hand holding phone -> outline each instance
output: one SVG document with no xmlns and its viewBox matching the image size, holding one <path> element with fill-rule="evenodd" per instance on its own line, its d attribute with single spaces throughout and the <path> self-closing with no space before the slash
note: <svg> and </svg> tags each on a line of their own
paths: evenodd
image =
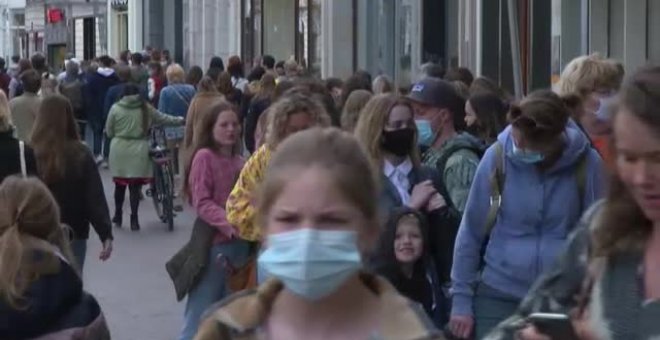
<svg viewBox="0 0 660 340">
<path fill-rule="evenodd" d="M 547 336 L 551 339 L 556 340 L 579 340 L 579 338 L 568 315 L 556 313 L 532 313 L 527 319 L 536 329 L 540 333 Z"/>
</svg>

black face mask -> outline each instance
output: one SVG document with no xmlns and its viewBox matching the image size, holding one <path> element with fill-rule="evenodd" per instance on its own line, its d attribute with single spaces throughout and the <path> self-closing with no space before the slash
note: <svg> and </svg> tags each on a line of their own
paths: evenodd
<svg viewBox="0 0 660 340">
<path fill-rule="evenodd" d="M 412 148 L 415 134 L 415 130 L 411 128 L 405 128 L 391 131 L 383 131 L 383 135 L 382 148 L 387 151 L 397 156 L 402 157 L 408 155 L 408 154 Z"/>
</svg>

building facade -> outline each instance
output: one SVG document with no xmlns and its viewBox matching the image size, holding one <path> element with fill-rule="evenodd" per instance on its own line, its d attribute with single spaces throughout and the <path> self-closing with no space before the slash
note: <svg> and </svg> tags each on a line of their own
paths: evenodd
<svg viewBox="0 0 660 340">
<path fill-rule="evenodd" d="M 11 56 L 17 55 L 21 57 L 27 56 L 27 33 L 25 29 L 25 0 L 9 0 L 0 4 L 0 55 L 6 60 L 10 60 Z"/>
<path fill-rule="evenodd" d="M 67 53 L 73 53 L 78 59 L 87 60 L 106 53 L 106 0 L 27 0 L 25 4 L 25 28 L 27 36 L 25 49 L 28 55 L 38 52 L 45 54 L 51 67 L 56 69 L 63 66 L 64 59 Z"/>
<path fill-rule="evenodd" d="M 477 75 L 489 76 L 518 97 L 536 88 L 546 88 L 556 81 L 563 67 L 576 56 L 595 53 L 620 60 L 629 72 L 648 63 L 660 61 L 660 0 L 331 0 L 109 0 L 108 8 L 113 11 L 108 27 L 113 33 L 109 49 L 116 56 L 122 49 L 141 50 L 147 45 L 174 51 L 177 60 L 187 66 L 195 65 L 206 66 L 212 56 L 240 55 L 249 67 L 262 55 L 271 54 L 278 60 L 296 59 L 314 74 L 324 77 L 346 77 L 360 68 L 374 74 L 388 74 L 402 88 L 413 82 L 421 64 L 431 61 L 450 67 L 462 66 L 470 68 Z M 113 9 L 115 3 L 125 4 Z"/>
</svg>

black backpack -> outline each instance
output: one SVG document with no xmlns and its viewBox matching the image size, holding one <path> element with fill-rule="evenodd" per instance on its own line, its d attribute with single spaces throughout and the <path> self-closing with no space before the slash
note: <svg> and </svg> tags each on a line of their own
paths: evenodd
<svg viewBox="0 0 660 340">
<path fill-rule="evenodd" d="M 60 93 L 64 96 L 69 99 L 74 110 L 74 111 L 78 111 L 83 109 L 82 87 L 83 83 L 77 79 L 70 82 L 62 82 L 58 88 Z"/>
</svg>

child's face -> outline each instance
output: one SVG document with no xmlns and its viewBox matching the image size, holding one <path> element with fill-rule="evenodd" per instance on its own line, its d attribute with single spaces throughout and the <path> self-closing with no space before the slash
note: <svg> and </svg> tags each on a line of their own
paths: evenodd
<svg viewBox="0 0 660 340">
<path fill-rule="evenodd" d="M 403 264 L 410 264 L 414 263 L 422 256 L 423 250 L 423 241 L 420 229 L 418 223 L 412 220 L 408 220 L 399 223 L 396 233 L 394 243 L 394 251 L 397 261 Z"/>
<path fill-rule="evenodd" d="M 333 175 L 326 170 L 314 166 L 303 170 L 289 172 L 279 195 L 274 202 L 266 218 L 266 230 L 268 234 L 275 234 L 302 229 L 339 230 L 356 231 L 361 238 L 365 237 L 368 222 L 365 216 L 355 205 L 350 203 L 332 179 Z"/>
<path fill-rule="evenodd" d="M 216 143 L 220 146 L 233 146 L 237 141 L 240 135 L 241 130 L 239 121 L 237 115 L 232 110 L 227 110 L 220 113 L 214 125 L 213 132 L 214 139 Z"/>
</svg>

